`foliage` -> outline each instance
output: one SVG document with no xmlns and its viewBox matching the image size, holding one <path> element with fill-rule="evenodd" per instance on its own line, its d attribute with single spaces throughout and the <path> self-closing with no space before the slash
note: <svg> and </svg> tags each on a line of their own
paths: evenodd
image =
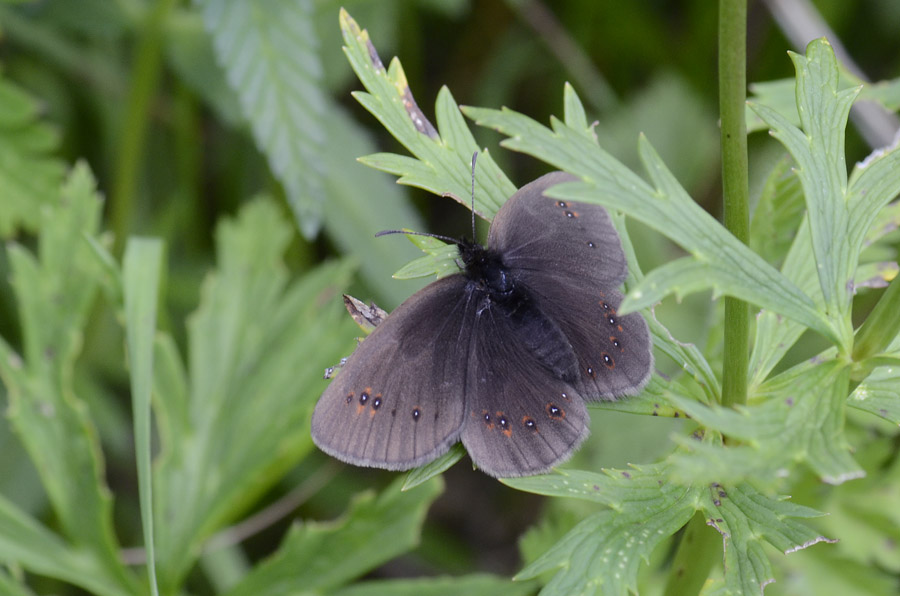
<svg viewBox="0 0 900 596">
<path fill-rule="evenodd" d="M 0 590 L 4 593 L 221 594 L 585 594 L 656 593 L 675 568 L 665 554 L 698 515 L 721 544 L 705 594 L 813 593 L 843 585 L 867 594 L 891 593 L 900 570 L 890 545 L 900 541 L 900 466 L 895 447 L 900 414 L 898 282 L 873 299 L 898 273 L 892 233 L 900 223 L 900 142 L 873 152 L 847 171 L 854 138 L 844 134 L 852 104 L 863 97 L 897 111 L 899 81 L 868 84 L 839 65 L 828 42 L 818 39 L 792 58 L 795 77 L 757 85 L 746 116 L 750 130 L 769 130 L 780 145 L 763 174 L 748 247 L 737 241 L 693 197 L 713 193 L 714 118 L 681 77 L 668 73 L 650 81 L 643 95 L 619 105 L 611 86 L 570 54 L 565 61 L 574 85 L 551 79 L 527 101 L 561 97 L 562 116 L 543 126 L 519 110 L 460 106 L 441 78 L 432 123 L 411 92 L 429 68 L 414 52 L 383 66 L 370 35 L 342 8 L 339 19 L 346 61 L 365 88 L 354 96 L 405 152 L 383 151 L 339 103 L 352 73 L 337 58 L 336 5 L 298 0 L 197 0 L 194 4 L 86 1 L 0 4 L 0 27 L 11 43 L 0 78 L 0 233 L 7 241 L 0 264 L 10 283 L 0 287 L 0 376 L 7 413 L 0 464 Z M 516 187 L 507 175 L 523 163 L 481 141 L 499 133 L 504 147 L 580 177 L 553 189 L 554 196 L 602 204 L 612 211 L 630 262 L 625 309 L 641 310 L 650 325 L 660 369 L 640 396 L 594 408 L 594 436 L 572 462 L 550 475 L 481 484 L 460 497 L 453 479 L 472 482 L 462 447 L 404 477 L 343 471 L 314 451 L 308 431 L 310 411 L 325 385 L 320 374 L 352 349 L 357 331 L 340 306 L 340 294 L 353 290 L 394 306 L 426 277 L 455 270 L 455 249 L 433 238 L 409 237 L 425 256 L 400 241 L 370 239 L 379 228 L 426 228 L 399 188 L 347 158 L 397 176 L 398 182 L 470 205 L 471 156 L 478 149 L 473 209 L 489 220 Z M 432 506 L 445 490 L 464 505 L 460 518 L 485 540 L 493 528 L 479 516 L 485 492 L 505 500 L 487 518 L 526 517 L 530 506 L 506 506 L 527 492 L 545 496 L 546 507 L 524 534 L 518 574 L 476 563 L 486 556 L 435 521 L 447 505 Z M 703 344 L 698 329 L 720 338 L 721 324 L 695 293 L 741 297 L 757 309 L 745 407 L 722 407 L 718 339 Z M 520 83 L 545 66 L 533 44 L 513 35 L 494 57 Z M 388 2 L 350 7 L 391 40 L 406 5 Z M 515 97 L 513 84 L 494 75 L 475 96 L 494 106 Z M 386 579 L 376 571 L 399 559 L 432 576 Z M 465 3 L 430 1 L 431 16 L 458 20 Z M 206 238 L 202 197 L 213 186 L 215 231 Z M 90 112 L 92 148 L 76 142 L 84 105 Z M 621 6 L 619 21 L 654 23 L 638 6 Z M 201 134 L 224 140 L 222 149 L 199 149 Z M 643 45 L 656 61 L 668 48 L 648 38 Z M 527 21 L 529 3 L 509 2 L 506 9 Z M 134 63 L 109 50 L 135 42 Z M 633 123 L 650 123 L 647 135 L 634 135 Z M 320 228 L 332 244 L 310 243 Z M 600 8 L 572 2 L 587 16 Z M 609 69 L 621 83 L 632 71 Z M 591 89 L 586 106 L 575 89 Z"/>
</svg>

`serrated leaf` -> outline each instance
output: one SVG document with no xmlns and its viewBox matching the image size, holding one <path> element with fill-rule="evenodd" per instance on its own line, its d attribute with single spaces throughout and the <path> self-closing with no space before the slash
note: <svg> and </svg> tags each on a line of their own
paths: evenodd
<svg viewBox="0 0 900 596">
<path fill-rule="evenodd" d="M 564 120 L 567 126 L 575 130 L 581 130 L 587 138 L 596 143 L 596 136 L 591 125 L 588 124 L 584 107 L 580 99 L 572 85 L 566 82 L 564 86 L 564 96 L 563 100 L 564 110 Z"/>
<path fill-rule="evenodd" d="M 321 124 L 327 101 L 321 87 L 322 72 L 317 52 L 317 38 L 312 22 L 313 8 L 310 0 L 283 1 L 277 0 L 194 0 L 200 7 L 218 59 L 232 88 L 237 93 L 244 115 L 251 124 L 255 141 L 265 155 L 272 170 L 284 187 L 299 227 L 307 238 L 313 237 L 321 225 L 321 204 L 324 172 L 320 157 L 326 136 Z"/>
<path fill-rule="evenodd" d="M 756 105 L 752 108 L 769 124 L 775 137 L 780 140 L 791 153 L 798 166 L 798 175 L 803 185 L 819 283 L 829 317 L 841 336 L 840 348 L 847 352 L 852 335 L 850 308 L 853 291 L 853 275 L 865 237 L 880 209 L 900 191 L 900 182 L 887 173 L 900 163 L 897 146 L 882 151 L 854 169 L 851 181 L 847 178 L 844 150 L 844 131 L 850 108 L 860 88 L 840 88 L 837 62 L 830 46 L 824 39 L 810 42 L 805 56 L 792 54 L 797 73 L 797 103 L 802 131 L 773 109 L 763 105 Z"/>
<path fill-rule="evenodd" d="M 255 596 L 259 594 L 275 596 L 334 589 L 413 548 L 418 542 L 422 524 L 429 505 L 442 492 L 443 484 L 438 478 L 409 491 L 401 491 L 402 478 L 399 478 L 376 499 L 371 493 L 358 497 L 345 516 L 336 522 L 295 524 L 276 553 L 258 565 L 237 585 L 226 593 L 227 596 Z"/>
<path fill-rule="evenodd" d="M 752 102 L 764 104 L 775 109 L 781 114 L 786 116 L 793 125 L 800 125 L 800 119 L 797 109 L 795 91 L 796 79 L 781 79 L 773 81 L 754 83 L 749 86 L 752 93 Z M 895 112 L 900 110 L 900 78 L 873 83 L 863 81 L 853 74 L 848 72 L 843 65 L 839 65 L 840 87 L 849 87 L 862 86 L 858 99 L 877 102 L 889 111 Z M 746 112 L 748 132 L 763 130 L 768 126 L 748 105 Z"/>
<path fill-rule="evenodd" d="M 702 405 L 675 395 L 669 396 L 672 403 L 683 409 L 697 422 L 743 443 L 743 445 L 725 447 L 684 439 L 678 441 L 693 453 L 675 455 L 674 474 L 683 481 L 735 483 L 747 479 L 773 482 L 775 478 L 786 474 L 796 462 L 804 462 L 826 482 L 836 484 L 863 476 L 864 472 L 849 454 L 849 445 L 844 433 L 844 406 L 848 392 L 849 370 L 837 361 L 826 361 L 812 368 L 792 369 L 766 382 L 759 390 L 766 398 L 762 403 L 735 409 Z"/>
<path fill-rule="evenodd" d="M 765 586 L 774 580 L 769 559 L 763 549 L 763 539 L 787 555 L 820 542 L 837 542 L 821 535 L 806 525 L 790 518 L 809 518 L 824 515 L 818 511 L 793 504 L 785 500 L 776 500 L 761 493 L 748 484 L 731 487 L 716 484 L 711 487 L 703 501 L 703 511 L 708 516 L 710 525 L 722 534 L 725 554 L 725 580 L 727 592 L 733 595 L 761 595 Z"/>
<path fill-rule="evenodd" d="M 31 231 L 36 231 L 41 221 L 41 210 L 57 200 L 59 186 L 63 179 L 65 167 L 62 161 L 51 155 L 58 145 L 58 134 L 37 119 L 38 111 L 37 102 L 12 83 L 0 78 L 0 180 L 0 186 L 3 190 L 0 196 L 0 238 L 10 238 L 20 226 Z"/>
<path fill-rule="evenodd" d="M 24 351 L 20 357 L 5 341 L 0 340 L 0 372 L 9 397 L 9 419 L 34 463 L 49 497 L 62 530 L 72 543 L 82 549 L 86 564 L 97 569 L 98 580 L 124 591 L 130 590 L 132 579 L 120 562 L 117 542 L 113 531 L 111 498 L 104 479 L 104 465 L 96 432 L 83 402 L 75 395 L 72 380 L 74 363 L 80 352 L 82 330 L 101 275 L 85 235 L 95 235 L 99 222 L 101 202 L 95 188 L 95 181 L 87 166 L 80 164 L 74 168 L 65 185 L 55 198 L 55 205 L 43 207 L 37 256 L 17 244 L 9 248 L 12 281 L 20 311 Z"/>
<path fill-rule="evenodd" d="M 166 429 L 161 435 L 167 439 L 153 477 L 157 499 L 157 543 L 162 593 L 170 590 L 190 567 L 204 540 L 239 514 L 312 448 L 307 422 L 316 398 L 324 387 L 321 371 L 347 353 L 347 339 L 353 335 L 354 325 L 343 309 L 340 297 L 350 277 L 350 268 L 345 262 L 319 266 L 291 285 L 281 258 L 292 233 L 272 201 L 257 200 L 246 205 L 236 220 L 223 221 L 217 233 L 218 270 L 203 283 L 200 307 L 188 321 L 188 406 L 178 406 L 175 395 L 159 397 Z M 170 348 L 155 387 L 182 393 L 185 384 Z"/>
<path fill-rule="evenodd" d="M 547 495 L 572 497 L 601 503 L 612 508 L 593 515 L 580 523 L 548 551 L 517 574 L 516 579 L 534 578 L 548 571 L 558 570 L 542 591 L 542 595 L 597 594 L 623 594 L 637 591 L 636 576 L 641 560 L 646 561 L 654 548 L 684 525 L 695 512 L 700 490 L 667 483 L 664 463 L 627 470 L 605 470 L 603 474 L 583 471 L 567 471 L 561 474 L 502 480 L 514 488 Z"/>
<path fill-rule="evenodd" d="M 345 44 L 344 50 L 353 69 L 368 92 L 357 92 L 353 95 L 417 159 L 381 154 L 360 159 L 364 163 L 400 176 L 398 182 L 418 187 L 439 195 L 449 195 L 468 207 L 470 203 L 472 174 L 471 157 L 479 148 L 460 113 L 456 103 L 448 89 L 442 88 L 438 95 L 436 106 L 437 127 L 431 124 L 413 98 L 403 69 L 396 59 L 385 69 L 366 31 L 361 29 L 343 8 L 339 18 Z M 475 210 L 489 220 L 516 189 L 492 160 L 488 152 L 484 151 L 479 154 L 475 175 Z"/>
<path fill-rule="evenodd" d="M 758 256 L 737 240 L 688 196 L 643 137 L 639 143 L 640 155 L 654 183 L 653 188 L 578 132 L 553 119 L 551 130 L 520 114 L 507 110 L 466 108 L 465 113 L 482 125 L 494 128 L 509 136 L 502 145 L 529 154 L 589 181 L 556 186 L 552 192 L 555 197 L 595 203 L 624 212 L 666 235 L 691 253 L 697 264 L 695 272 L 705 268 L 708 273 L 705 286 L 721 293 L 737 296 L 795 319 L 836 342 L 841 337 L 809 298 Z M 630 290 L 622 307 L 634 310 L 651 305 L 659 296 L 676 292 L 680 287 L 678 278 L 668 276 L 664 287 L 652 272 L 637 287 Z M 699 277 L 694 277 L 695 282 L 689 289 L 699 289 Z"/>
<path fill-rule="evenodd" d="M 813 246 L 822 294 L 831 319 L 840 322 L 843 335 L 842 342 L 847 340 L 845 325 L 852 293 L 848 291 L 851 269 L 855 264 L 851 252 L 852 239 L 846 238 L 849 219 L 845 202 L 847 179 L 844 151 L 844 131 L 851 106 L 858 92 L 857 88 L 838 90 L 838 75 L 837 64 L 827 42 L 813 43 L 808 46 L 806 57 L 791 53 L 797 72 L 797 103 L 803 130 L 791 125 L 787 119 L 766 106 L 754 106 L 755 111 L 771 126 L 773 136 L 783 143 L 795 160 L 806 200 Z"/>
</svg>

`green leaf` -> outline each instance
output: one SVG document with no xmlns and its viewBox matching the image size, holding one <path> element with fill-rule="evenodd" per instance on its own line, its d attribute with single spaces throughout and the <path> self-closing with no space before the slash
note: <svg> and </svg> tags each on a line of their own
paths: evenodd
<svg viewBox="0 0 900 596">
<path fill-rule="evenodd" d="M 459 252 L 457 245 L 453 244 L 447 244 L 437 239 L 433 238 L 411 235 L 407 235 L 409 239 L 428 255 L 411 261 L 394 273 L 394 279 L 409 279 L 430 276 L 443 277 L 461 271 L 458 264 Z"/>
<path fill-rule="evenodd" d="M 800 119 L 797 109 L 795 90 L 796 86 L 795 79 L 782 79 L 773 81 L 753 83 L 750 87 L 753 104 L 765 104 L 787 117 L 792 124 L 799 125 Z M 900 78 L 873 83 L 865 82 L 846 70 L 845 66 L 838 64 L 840 84 L 842 88 L 862 86 L 858 99 L 877 102 L 889 111 L 900 111 Z M 748 132 L 767 129 L 767 123 L 761 119 L 749 105 L 746 111 Z"/>
<path fill-rule="evenodd" d="M 750 384 L 751 388 L 760 385 L 805 331 L 805 327 L 797 321 L 783 318 L 775 312 L 764 309 L 757 318 L 757 329 L 749 366 Z M 782 266 L 782 273 L 802 291 L 813 298 L 824 311 L 823 300 L 819 291 L 808 221 L 804 215 Z"/>
<path fill-rule="evenodd" d="M 607 505 L 611 509 L 594 514 L 580 523 L 552 548 L 517 574 L 516 579 L 534 578 L 548 571 L 559 570 L 541 592 L 546 595 L 591 594 L 623 594 L 637 591 L 636 577 L 641 560 L 647 561 L 652 550 L 686 523 L 695 511 L 701 490 L 668 483 L 664 464 L 658 464 L 625 470 L 605 470 L 603 474 L 571 470 L 561 474 L 502 480 L 514 488 L 546 495 L 579 498 Z"/>
<path fill-rule="evenodd" d="M 466 455 L 466 451 L 461 443 L 456 443 L 451 447 L 449 451 L 436 459 L 424 465 L 414 469 L 409 472 L 403 485 L 402 490 L 409 490 L 441 474 L 454 465 Z"/>
<path fill-rule="evenodd" d="M 429 505 L 442 492 L 442 483 L 438 478 L 409 491 L 401 491 L 402 478 L 399 478 L 376 499 L 370 492 L 357 498 L 345 516 L 336 522 L 326 523 L 304 523 L 293 526 L 276 553 L 258 565 L 236 586 L 227 592 L 226 596 L 263 595 L 274 596 L 334 589 L 411 549 L 418 543 L 421 527 Z"/>
<path fill-rule="evenodd" d="M 20 579 L 17 583 L 6 571 L 0 571 L 0 592 L 8 596 L 32 596 L 35 594 L 24 585 L 24 579 Z"/>
<path fill-rule="evenodd" d="M 875 368 L 854 390 L 848 399 L 848 405 L 854 408 L 874 414 L 900 426 L 900 362 L 893 366 L 883 366 Z"/>
<path fill-rule="evenodd" d="M 796 462 L 804 462 L 826 482 L 836 485 L 863 476 L 864 472 L 849 454 L 849 445 L 844 432 L 844 407 L 848 393 L 849 371 L 842 363 L 830 360 L 809 368 L 792 369 L 766 382 L 760 389 L 760 397 L 767 397 L 762 403 L 736 409 L 702 405 L 672 394 L 669 399 L 672 403 L 683 409 L 697 422 L 745 444 L 726 447 L 680 438 L 679 442 L 693 453 L 676 455 L 674 474 L 683 481 L 735 483 L 748 479 L 771 482 L 787 473 Z"/>
<path fill-rule="evenodd" d="M 852 295 L 852 272 L 857 262 L 863 234 L 868 228 L 868 224 L 857 238 L 851 231 L 851 219 L 846 195 L 848 187 L 844 149 L 844 132 L 850 109 L 858 93 L 858 88 L 839 90 L 837 64 L 830 46 L 825 40 L 810 42 L 805 56 L 790 53 L 797 72 L 797 103 L 802 130 L 791 124 L 784 116 L 763 105 L 753 106 L 754 110 L 768 123 L 774 136 L 785 145 L 797 164 L 797 172 L 803 187 L 820 287 L 830 320 L 840 333 L 840 346 L 845 352 L 852 335 L 849 318 Z"/>
<path fill-rule="evenodd" d="M 472 180 L 471 161 L 473 153 L 479 149 L 448 89 L 442 88 L 438 95 L 436 109 L 437 128 L 430 123 L 414 100 L 401 65 L 396 59 L 385 69 L 367 32 L 361 29 L 343 8 L 339 16 L 345 44 L 344 50 L 353 69 L 368 92 L 357 92 L 353 95 L 417 159 L 397 155 L 379 154 L 360 159 L 364 163 L 400 176 L 399 182 L 421 188 L 438 195 L 448 195 L 469 207 Z M 488 153 L 484 151 L 479 154 L 475 177 L 475 211 L 489 220 L 516 188 L 496 165 Z"/>
<path fill-rule="evenodd" d="M 50 155 L 58 146 L 58 133 L 37 120 L 39 110 L 37 102 L 12 83 L 0 78 L 0 168 L 0 186 L 3 190 L 0 196 L 0 238 L 10 238 L 20 226 L 35 232 L 41 221 L 41 210 L 57 201 L 59 187 L 65 172 L 64 163 Z"/>
<path fill-rule="evenodd" d="M 313 237 L 321 225 L 323 170 L 320 156 L 327 137 L 320 121 L 325 113 L 327 100 L 321 89 L 322 71 L 316 48 L 318 42 L 312 22 L 313 10 L 311 1 L 248 0 L 237 2 L 226 0 L 195 0 L 200 7 L 217 56 L 229 83 L 238 95 L 245 116 L 251 125 L 256 143 L 265 155 L 272 170 L 284 187 L 299 227 L 306 237 Z"/>
<path fill-rule="evenodd" d="M 726 588 L 733 594 L 761 594 L 766 585 L 774 581 L 768 556 L 763 549 L 763 539 L 784 553 L 789 554 L 821 542 L 837 542 L 825 537 L 809 527 L 790 518 L 810 518 L 825 515 L 812 509 L 790 503 L 783 499 L 776 500 L 761 493 L 748 484 L 731 487 L 713 484 L 704 496 L 702 507 L 709 519 L 708 524 L 722 534 L 725 554 L 725 572 Z"/>
<path fill-rule="evenodd" d="M 0 373 L 9 395 L 9 418 L 39 473 L 63 532 L 79 548 L 84 550 L 106 582 L 127 591 L 133 579 L 120 562 L 112 521 L 112 503 L 104 478 L 104 464 L 96 431 L 84 403 L 75 395 L 72 379 L 74 363 L 80 352 L 82 330 L 101 275 L 91 248 L 84 237 L 95 234 L 99 223 L 101 202 L 96 192 L 94 179 L 86 165 L 75 166 L 53 207 L 47 205 L 42 211 L 37 257 L 20 245 L 12 245 L 9 250 L 13 286 L 20 309 L 24 355 L 17 355 L 5 341 L 0 340 Z"/>
<path fill-rule="evenodd" d="M 794 518 L 809 518 L 823 515 L 817 511 L 766 496 L 747 484 L 732 486 L 719 483 L 683 485 L 671 482 L 667 462 L 624 470 L 604 470 L 604 474 L 582 471 L 568 471 L 561 474 L 504 480 L 510 486 L 544 495 L 582 499 L 606 505 L 609 510 L 599 512 L 581 522 L 550 550 L 519 573 L 516 578 L 532 578 L 550 570 L 559 569 L 541 594 L 623 594 L 637 591 L 636 578 L 640 557 L 646 561 L 654 547 L 674 533 L 699 510 L 708 518 L 707 523 L 723 535 L 726 586 L 736 594 L 759 593 L 772 579 L 770 564 L 761 546 L 766 541 L 787 554 L 821 542 L 833 542 Z"/>
<path fill-rule="evenodd" d="M 506 578 L 485 574 L 473 574 L 460 577 L 431 577 L 419 579 L 406 579 L 371 581 L 359 583 L 333 592 L 332 596 L 492 596 L 499 594 L 511 596 L 526 596 L 534 593 L 535 585 L 530 582 L 514 582 Z"/>
<path fill-rule="evenodd" d="M 351 276 L 347 262 L 319 266 L 291 285 L 281 256 L 291 238 L 291 230 L 272 201 L 256 200 L 244 207 L 236 220 L 228 220 L 219 225 L 216 238 L 218 269 L 203 283 L 200 306 L 188 321 L 188 371 L 186 375 L 169 339 L 156 343 L 159 362 L 154 390 L 173 392 L 158 397 L 161 424 L 162 452 L 155 471 L 158 565 L 162 592 L 171 591 L 190 567 L 203 542 L 218 529 L 234 519 L 313 447 L 307 428 L 312 407 L 325 385 L 321 372 L 348 352 L 355 327 L 344 311 L 341 296 Z"/>
<path fill-rule="evenodd" d="M 151 395 L 154 373 L 154 337 L 156 330 L 156 310 L 163 256 L 163 247 L 161 242 L 155 239 L 133 238 L 128 241 L 123 263 L 123 283 L 128 354 L 131 371 L 131 384 L 135 450 L 137 461 L 138 484 L 142 526 L 151 594 L 158 595 L 154 538 L 152 475 L 151 470 L 152 449 L 151 440 Z"/>
<path fill-rule="evenodd" d="M 124 596 L 135 593 L 122 585 L 115 577 L 111 576 L 100 560 L 90 552 L 69 547 L 59 537 L 0 495 L 0 559 L 7 565 L 20 565 L 32 573 L 62 580 L 81 587 L 93 593 L 105 596 Z"/>
<path fill-rule="evenodd" d="M 465 113 L 482 125 L 494 128 L 510 137 L 502 143 L 506 147 L 529 154 L 581 177 L 585 182 L 560 185 L 553 189 L 554 196 L 599 204 L 621 211 L 666 235 L 692 254 L 693 263 L 682 260 L 654 271 L 628 293 L 623 309 L 634 310 L 651 305 L 669 293 L 684 293 L 704 288 L 739 297 L 797 320 L 834 341 L 841 337 L 808 297 L 758 256 L 737 240 L 687 195 L 644 138 L 639 143 L 640 155 L 654 183 L 653 188 L 581 134 L 554 118 L 551 130 L 520 114 L 504 109 L 465 108 Z M 690 280 L 674 275 L 678 274 L 690 274 Z"/>
<path fill-rule="evenodd" d="M 777 162 L 767 178 L 752 218 L 750 237 L 750 247 L 768 262 L 774 265 L 782 262 L 791 246 L 804 215 L 804 197 L 800 181 L 794 170 L 792 161 L 786 157 Z"/>
</svg>

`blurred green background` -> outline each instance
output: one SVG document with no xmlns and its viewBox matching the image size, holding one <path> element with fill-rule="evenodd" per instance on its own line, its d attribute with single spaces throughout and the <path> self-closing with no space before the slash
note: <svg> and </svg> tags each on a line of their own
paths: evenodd
<svg viewBox="0 0 900 596">
<path fill-rule="evenodd" d="M 401 237 L 372 238 L 379 229 L 405 227 L 457 236 L 468 232 L 469 210 L 450 200 L 393 184 L 391 177 L 357 164 L 356 157 L 377 151 L 405 152 L 349 94 L 360 88 L 342 53 L 337 11 L 343 5 L 369 33 L 384 62 L 398 55 L 421 108 L 430 117 L 439 87 L 447 85 L 461 104 L 512 108 L 541 121 L 562 113 L 562 83 L 572 82 L 595 120 L 600 144 L 624 163 L 639 170 L 635 149 L 639 132 L 646 134 L 683 185 L 713 215 L 721 210 L 717 118 L 716 9 L 709 0 L 620 2 L 588 0 L 563 2 L 434 0 L 314 1 L 310 51 L 320 62 L 321 99 L 327 104 L 317 165 L 287 164 L 287 169 L 314 167 L 321 178 L 322 228 L 314 237 L 295 233 L 286 260 L 294 277 L 327 259 L 347 254 L 360 265 L 350 292 L 390 310 L 428 280 L 396 282 L 389 274 L 420 253 Z M 259 150 L 236 93 L 227 83 L 204 25 L 201 2 L 119 0 L 0 1 L 0 67 L 3 79 L 33 99 L 49 136 L 42 151 L 52 179 L 80 159 L 88 162 L 106 199 L 103 226 L 115 234 L 116 249 L 128 234 L 154 235 L 166 241 L 168 274 L 160 323 L 186 352 L 186 316 L 196 308 L 202 280 L 215 263 L 213 234 L 216 224 L 260 192 L 278 197 L 285 218 L 297 226 L 286 193 L 267 156 Z M 545 513 L 542 498 L 514 491 L 470 469 L 465 461 L 446 473 L 447 489 L 430 511 L 421 548 L 380 570 L 380 577 L 487 571 L 510 575 L 520 567 L 517 539 Z M 123 545 L 138 545 L 140 536 L 123 335 L 109 306 L 96 305 L 87 327 L 78 371 L 105 450 L 107 480 L 115 494 L 117 532 Z M 251 561 L 272 552 L 293 517 L 329 519 L 344 510 L 351 496 L 364 488 L 385 486 L 395 474 L 343 467 L 313 452 L 254 507 L 261 510 L 318 471 L 325 478 L 299 507 L 245 541 L 245 552 Z M 812 3 L 870 80 L 896 77 L 900 66 L 900 4 L 894 0 L 818 0 Z M 679 423 L 605 412 L 593 416 L 592 436 L 572 465 L 594 468 L 655 461 L 672 448 L 667 434 L 684 430 Z M 802 50 L 769 11 L 775 1 L 749 3 L 748 81 L 765 81 L 794 75 L 786 50 Z M 14 435 L 0 427 L 0 492 L 37 517 L 46 515 L 47 503 L 38 477 Z M 658 307 L 657 313 L 678 339 L 705 345 L 718 312 L 707 294 Z M 546 166 L 497 147 L 498 134 L 480 128 L 473 132 L 518 186 L 546 171 Z M 0 250 L 0 334 L 17 347 L 21 335 L 5 252 Z M 783 153 L 781 147 L 761 132 L 751 136 L 751 195 Z M 666 241 L 634 225 L 632 238 L 645 271 L 679 255 Z M 27 246 L 34 245 L 35 226 L 20 222 L 3 233 Z M 863 158 L 870 149 L 858 134 L 848 132 L 848 164 Z M 815 352 L 820 346 L 813 337 L 798 348 L 795 359 Z M 548 513 L 561 524 L 576 515 L 571 509 Z M 326 387 L 324 381 L 302 389 L 316 396 Z M 192 577 L 194 591 L 207 589 L 201 577 Z"/>
</svg>

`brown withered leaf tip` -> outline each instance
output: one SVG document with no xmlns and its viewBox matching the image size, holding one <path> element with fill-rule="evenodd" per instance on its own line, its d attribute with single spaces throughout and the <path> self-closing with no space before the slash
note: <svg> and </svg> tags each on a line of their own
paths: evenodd
<svg viewBox="0 0 900 596">
<path fill-rule="evenodd" d="M 368 304 L 353 297 L 345 294 L 343 297 L 345 306 L 351 316 L 358 325 L 366 332 L 370 332 L 388 316 L 387 312 L 373 303 Z"/>
</svg>

